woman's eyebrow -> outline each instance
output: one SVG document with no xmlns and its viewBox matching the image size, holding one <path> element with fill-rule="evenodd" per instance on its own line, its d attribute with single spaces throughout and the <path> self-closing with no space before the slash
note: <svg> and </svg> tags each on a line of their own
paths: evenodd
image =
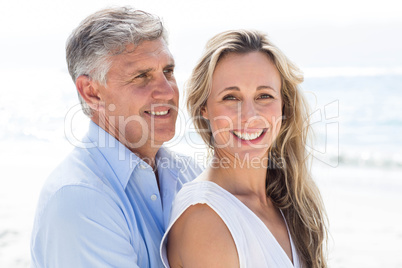
<svg viewBox="0 0 402 268">
<path fill-rule="evenodd" d="M 223 92 L 231 90 L 240 91 L 240 88 L 236 86 L 230 86 L 225 88 L 219 93 L 223 93 Z M 257 87 L 257 91 L 260 90 L 266 89 L 270 89 L 276 92 L 277 90 L 276 91 L 273 87 L 266 85 L 262 85 Z"/>
<path fill-rule="evenodd" d="M 266 85 L 262 85 L 258 87 L 257 86 L 257 90 L 270 89 L 275 91 L 276 93 L 276 91 L 273 87 Z"/>
</svg>

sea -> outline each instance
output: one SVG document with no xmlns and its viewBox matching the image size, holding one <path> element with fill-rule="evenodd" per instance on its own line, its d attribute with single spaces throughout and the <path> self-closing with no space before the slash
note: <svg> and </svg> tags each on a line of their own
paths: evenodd
<svg viewBox="0 0 402 268">
<path fill-rule="evenodd" d="M 339 69 L 328 69 L 324 72 L 316 68 L 306 72 L 305 80 L 301 87 L 303 93 L 310 105 L 310 126 L 313 131 L 313 143 L 307 146 L 317 160 L 334 167 L 342 165 L 402 168 L 402 72 L 358 71 L 345 68 Z M 75 147 L 87 128 L 88 120 L 81 112 L 74 86 L 66 70 L 2 70 L 1 78 L 3 83 L 0 101 L 0 139 L 4 142 L 31 142 L 68 143 Z M 184 98 L 182 93 L 176 136 L 168 145 L 172 147 L 183 148 L 187 146 L 200 149 L 204 145 L 192 127 L 185 108 Z M 187 73 L 181 73 L 177 83 L 183 87 Z"/>
</svg>

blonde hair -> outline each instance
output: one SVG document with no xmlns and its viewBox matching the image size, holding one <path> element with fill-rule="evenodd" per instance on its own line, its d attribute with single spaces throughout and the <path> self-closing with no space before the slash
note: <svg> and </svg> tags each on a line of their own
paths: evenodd
<svg viewBox="0 0 402 268">
<path fill-rule="evenodd" d="M 248 53 L 257 51 L 265 53 L 271 58 L 281 75 L 282 85 L 281 91 L 283 103 L 283 116 L 281 128 L 277 137 L 269 152 L 269 156 L 272 162 L 276 163 L 275 168 L 268 168 L 266 183 L 266 192 L 277 207 L 283 211 L 302 263 L 307 267 L 327 267 L 326 259 L 327 225 L 327 219 L 320 193 L 309 172 L 309 156 L 305 148 L 309 132 L 308 107 L 302 95 L 298 86 L 303 80 L 301 72 L 280 50 L 269 41 L 266 35 L 257 31 L 241 30 L 222 32 L 208 41 L 204 54 L 194 69 L 186 86 L 187 90 L 187 107 L 197 130 L 209 148 L 213 149 L 213 138 L 208 121 L 201 116 L 201 112 L 206 103 L 211 90 L 212 76 L 218 62 L 223 57 L 230 53 Z"/>
</svg>

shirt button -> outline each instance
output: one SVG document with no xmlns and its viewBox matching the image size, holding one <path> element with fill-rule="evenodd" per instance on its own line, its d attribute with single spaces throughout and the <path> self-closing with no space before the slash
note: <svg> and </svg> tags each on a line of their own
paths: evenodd
<svg viewBox="0 0 402 268">
<path fill-rule="evenodd" d="M 153 201 L 157 200 L 157 196 L 154 194 L 155 195 L 151 195 L 151 200 Z"/>
<path fill-rule="evenodd" d="M 146 169 L 147 168 L 146 165 L 142 164 L 140 164 L 140 168 L 142 169 Z"/>
</svg>

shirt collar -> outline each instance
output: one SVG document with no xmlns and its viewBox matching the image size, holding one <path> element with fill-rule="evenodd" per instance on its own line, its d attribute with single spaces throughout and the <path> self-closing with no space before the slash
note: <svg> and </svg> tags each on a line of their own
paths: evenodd
<svg viewBox="0 0 402 268">
<path fill-rule="evenodd" d="M 126 147 L 111 135 L 91 120 L 90 122 L 89 129 L 87 136 L 92 143 L 95 148 L 101 153 L 112 169 L 114 173 L 120 182 L 121 186 L 125 188 L 131 175 L 133 171 L 139 163 L 143 161 Z"/>
<path fill-rule="evenodd" d="M 90 122 L 89 129 L 87 136 L 93 145 L 103 156 L 110 166 L 120 182 L 120 183 L 125 189 L 132 173 L 139 164 L 149 166 L 149 165 L 132 152 L 125 146 L 103 129 L 91 120 Z M 175 154 L 168 149 L 162 146 L 158 151 L 156 157 L 156 161 L 159 172 L 168 170 L 174 177 L 178 177 L 178 171 L 180 168 L 180 161 L 177 161 Z"/>
<path fill-rule="evenodd" d="M 156 155 L 156 164 L 158 168 L 158 170 L 159 174 L 162 170 L 168 170 L 171 174 L 173 177 L 177 177 L 179 172 L 180 169 L 181 171 L 182 165 L 181 161 L 177 158 L 176 154 L 167 148 L 163 146 L 158 150 L 158 151 Z"/>
</svg>

